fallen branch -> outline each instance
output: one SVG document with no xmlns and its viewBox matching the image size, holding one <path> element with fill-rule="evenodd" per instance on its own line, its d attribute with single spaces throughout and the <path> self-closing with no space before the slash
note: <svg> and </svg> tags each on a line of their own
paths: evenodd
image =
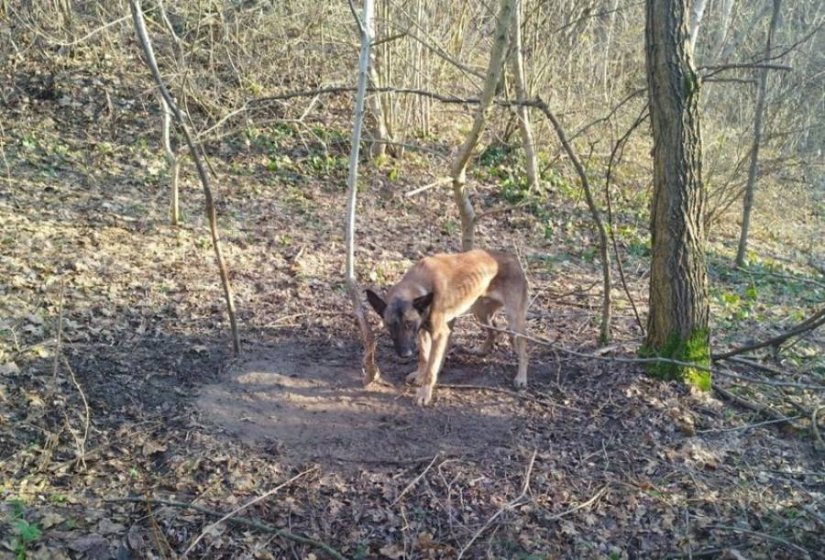
<svg viewBox="0 0 825 560">
<path fill-rule="evenodd" d="M 515 399 L 524 399 L 545 406 L 549 406 L 568 410 L 580 413 L 585 412 L 577 408 L 559 404 L 549 399 L 535 397 L 524 391 L 518 391 L 507 389 L 500 387 L 477 385 L 465 384 L 438 384 L 438 387 L 442 389 L 466 390 L 497 393 L 507 395 Z"/>
<path fill-rule="evenodd" d="M 711 357 L 714 362 L 744 353 L 770 346 L 777 346 L 789 339 L 813 330 L 825 324 L 825 308 L 823 308 L 791 329 L 782 334 L 764 341 L 747 345 L 719 354 L 715 354 Z"/>
<path fill-rule="evenodd" d="M 501 206 L 476 214 L 474 218 L 474 224 L 478 224 L 482 219 L 490 217 L 492 215 L 517 210 L 527 205 L 527 201 L 523 201 L 513 205 L 505 205 Z"/>
<path fill-rule="evenodd" d="M 716 385 L 712 389 L 725 399 L 733 402 L 743 407 L 773 419 L 780 423 L 788 424 L 793 429 L 798 430 L 797 426 L 793 424 L 792 418 L 786 416 L 766 405 L 762 405 L 748 400 Z"/>
<path fill-rule="evenodd" d="M 545 519 L 550 520 L 557 520 L 561 518 L 571 514 L 581 509 L 588 507 L 594 503 L 602 496 L 605 494 L 608 488 L 608 485 L 605 485 L 598 491 L 588 500 L 563 512 L 557 513 Z"/>
<path fill-rule="evenodd" d="M 324 542 L 284 529 L 280 529 L 272 525 L 257 520 L 244 517 L 228 517 L 227 522 L 248 527 L 289 540 L 317 548 L 336 560 L 348 560 L 345 556 Z M 215 517 L 224 517 L 223 513 L 189 503 L 160 499 L 149 498 L 138 496 L 129 496 L 122 498 L 106 499 L 105 502 L 112 503 L 129 503 L 150 504 L 191 510 Z"/>
<path fill-rule="evenodd" d="M 724 360 L 744 365 L 757 369 L 779 376 L 788 376 L 787 372 L 777 368 L 751 360 L 739 357 L 731 357 Z"/>
<path fill-rule="evenodd" d="M 528 463 L 524 477 L 521 491 L 518 496 L 506 504 L 490 517 L 487 521 L 471 538 L 462 548 L 457 556 L 457 560 L 460 560 L 468 549 L 494 521 L 505 512 L 514 509 L 520 505 L 529 488 L 530 479 L 535 460 L 537 453 L 535 449 Z"/>
<path fill-rule="evenodd" d="M 430 189 L 441 185 L 448 184 L 453 180 L 449 177 L 444 177 L 436 180 L 426 185 L 417 188 L 412 190 L 405 193 L 405 197 L 411 197 Z"/>
<path fill-rule="evenodd" d="M 186 549 L 181 555 L 184 559 L 192 550 L 204 537 L 208 533 L 222 523 L 228 520 L 245 509 L 265 499 L 305 475 L 317 469 L 317 467 L 313 467 L 298 474 L 286 481 L 280 484 L 263 494 L 239 506 L 205 528 L 201 532 L 198 536 Z"/>
<path fill-rule="evenodd" d="M 780 423 L 783 423 L 787 420 L 796 420 L 802 418 L 801 415 L 779 419 L 768 420 L 751 424 L 747 424 L 730 428 L 718 428 L 703 430 L 698 430 L 696 434 L 717 433 L 724 433 L 755 428 L 758 427 Z"/>
<path fill-rule="evenodd" d="M 639 364 L 644 364 L 665 363 L 688 367 L 703 371 L 713 371 L 710 367 L 695 363 L 659 357 L 637 358 L 627 358 L 612 356 L 605 356 L 594 353 L 586 353 L 568 349 L 557 345 L 553 341 L 523 334 L 511 330 L 480 324 L 481 328 L 511 335 L 517 337 L 521 337 L 530 342 L 551 348 L 558 351 L 574 356 L 582 358 L 613 362 Z"/>
<path fill-rule="evenodd" d="M 715 372 L 724 376 L 744 382 L 771 386 L 784 387 L 788 387 L 806 390 L 821 391 L 825 391 L 825 385 L 810 384 L 791 382 L 776 381 L 760 379 L 742 375 L 723 368 L 719 368 L 715 370 Z"/>
<path fill-rule="evenodd" d="M 707 528 L 711 529 L 732 531 L 754 536 L 791 548 L 801 553 L 805 559 L 811 559 L 810 553 L 802 547 L 777 536 L 738 527 L 718 525 L 712 525 Z"/>
</svg>

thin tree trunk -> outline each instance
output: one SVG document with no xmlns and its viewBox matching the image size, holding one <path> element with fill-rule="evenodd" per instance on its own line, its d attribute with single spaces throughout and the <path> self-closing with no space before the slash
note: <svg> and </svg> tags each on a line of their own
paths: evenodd
<svg viewBox="0 0 825 560">
<path fill-rule="evenodd" d="M 619 0 L 612 0 L 608 17 L 607 30 L 603 54 L 602 85 L 603 94 L 605 101 L 610 101 L 612 89 L 609 85 L 609 80 L 610 56 L 616 21 L 616 15 L 618 8 Z"/>
<path fill-rule="evenodd" d="M 711 59 L 711 61 L 715 61 L 719 59 L 724 48 L 730 27 L 735 0 L 722 0 L 721 9 L 721 22 L 719 25 L 714 42 L 714 55 Z"/>
<path fill-rule="evenodd" d="M 390 140 L 381 98 L 384 94 L 376 93 L 369 97 L 369 105 L 370 111 L 374 125 L 374 129 L 372 133 L 373 141 L 370 152 L 371 157 L 375 158 L 387 154 L 387 147 Z M 381 85 L 379 76 L 374 65 L 369 67 L 368 74 L 370 79 L 371 87 L 379 89 Z"/>
<path fill-rule="evenodd" d="M 664 362 L 650 371 L 659 377 L 683 379 L 706 390 L 710 388 L 710 373 L 704 369 L 710 365 L 709 310 L 705 249 L 704 216 L 706 196 L 701 173 L 701 139 L 698 107 L 699 85 L 688 46 L 685 0 L 647 0 L 646 19 L 646 61 L 651 123 L 653 132 L 654 188 L 651 216 L 652 256 L 651 260 L 648 329 L 642 354 L 698 364 L 699 368 Z"/>
<path fill-rule="evenodd" d="M 364 345 L 364 354 L 362 362 L 363 381 L 366 385 L 380 378 L 380 372 L 375 362 L 375 339 L 366 316 L 366 312 L 362 303 L 361 290 L 355 274 L 354 262 L 355 226 L 357 200 L 358 162 L 365 107 L 366 90 L 369 73 L 370 48 L 373 38 L 372 26 L 374 9 L 372 0 L 364 0 L 363 17 L 359 17 L 352 9 L 361 32 L 361 48 L 359 60 L 359 68 L 352 140 L 347 186 L 346 229 L 345 235 L 346 243 L 346 284 L 354 315 L 359 327 Z"/>
<path fill-rule="evenodd" d="M 537 106 L 549 119 L 564 149 L 574 166 L 581 181 L 587 203 L 599 240 L 599 248 L 603 277 L 603 291 L 602 318 L 600 328 L 599 343 L 605 345 L 611 340 L 611 317 L 612 311 L 611 296 L 612 288 L 611 269 L 608 245 L 608 235 L 594 198 L 586 171 L 580 161 L 570 143 L 560 123 L 543 100 L 538 100 Z"/>
<path fill-rule="evenodd" d="M 511 40 L 512 56 L 511 60 L 517 98 L 520 102 L 526 100 L 530 97 L 525 84 L 525 79 L 522 48 L 521 25 L 521 0 L 515 0 L 514 12 L 512 17 Z M 529 189 L 533 191 L 537 190 L 539 186 L 539 176 L 537 158 L 529 115 L 529 108 L 524 105 L 518 105 L 517 112 L 522 141 L 526 159 L 526 171 Z"/>
<path fill-rule="evenodd" d="M 770 8 L 770 4 L 771 0 L 764 0 L 764 3 L 760 10 L 754 12 L 748 22 L 740 26 L 736 34 L 727 43 L 722 50 L 716 63 L 726 63 L 742 43 L 744 43 L 751 33 L 757 26 L 757 22 L 767 13 Z"/>
<path fill-rule="evenodd" d="M 178 226 L 180 217 L 179 210 L 179 171 L 180 167 L 179 160 L 171 144 L 171 128 L 172 112 L 163 97 L 164 96 L 160 96 L 161 108 L 163 113 L 162 136 L 162 143 L 167 163 L 167 170 L 169 174 L 170 186 L 170 221 L 173 226 Z"/>
<path fill-rule="evenodd" d="M 506 53 L 510 20 L 513 14 L 513 0 L 500 0 L 500 4 L 493 45 L 491 51 L 489 64 L 478 109 L 476 113 L 472 127 L 460 149 L 451 170 L 454 199 L 459 211 L 461 222 L 461 231 L 462 249 L 466 251 L 474 247 L 475 212 L 466 189 L 466 172 L 467 164 L 486 121 L 486 114 L 493 100 L 500 77 Z"/>
<path fill-rule="evenodd" d="M 695 46 L 698 36 L 706 6 L 708 0 L 693 0 L 690 11 L 688 36 L 689 48 L 692 56 L 695 51 Z"/>
<path fill-rule="evenodd" d="M 737 267 L 742 267 L 745 263 L 750 225 L 758 172 L 758 158 L 762 136 L 763 120 L 766 98 L 768 69 L 764 68 L 760 70 L 754 120 L 754 131 L 750 163 L 743 204 L 743 216 L 739 242 L 735 263 Z M 765 60 L 770 59 L 772 40 L 778 22 L 782 0 L 773 0 L 773 12 L 768 32 L 765 50 Z"/>
<path fill-rule="evenodd" d="M 216 212 L 211 189 L 209 183 L 209 178 L 188 126 L 183 115 L 175 103 L 160 74 L 154 54 L 153 48 L 145 26 L 140 0 L 130 0 L 130 6 L 137 35 L 144 53 L 146 63 L 152 74 L 160 93 L 173 115 L 184 136 L 194 162 L 203 187 L 207 215 L 212 242 L 220 275 L 229 317 L 234 349 L 236 355 L 240 353 L 241 348 L 238 331 L 232 290 L 222 252 L 218 230 Z"/>
</svg>

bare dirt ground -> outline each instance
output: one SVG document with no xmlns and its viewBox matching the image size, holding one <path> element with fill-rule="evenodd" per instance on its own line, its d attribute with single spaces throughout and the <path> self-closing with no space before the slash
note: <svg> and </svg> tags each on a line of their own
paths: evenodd
<svg viewBox="0 0 825 560">
<path fill-rule="evenodd" d="M 825 470 L 810 429 L 809 412 L 822 404 L 821 391 L 790 388 L 792 426 L 764 423 L 765 416 L 675 384 L 652 380 L 635 364 L 576 356 L 560 349 L 593 353 L 599 286 L 583 209 L 553 193 L 549 204 L 559 214 L 559 235 L 548 241 L 535 217 L 515 211 L 480 223 L 479 245 L 517 249 L 525 262 L 532 288 L 530 334 L 557 341 L 555 347 L 531 346 L 530 385 L 524 393 L 509 390 L 516 363 L 505 341 L 486 359 L 462 350 L 479 345 L 481 334 L 471 320 L 461 320 L 456 348 L 447 361 L 433 408 L 416 408 L 402 378 L 414 366 L 396 361 L 385 338 L 378 347 L 385 385 L 360 387 L 359 344 L 342 291 L 343 167 L 316 169 L 306 163 L 321 150 L 339 157 L 347 148 L 331 141 L 320 147 L 298 126 L 280 147 L 294 167 L 273 169 L 267 151 L 229 142 L 207 148 L 219 179 L 221 227 L 236 294 L 245 352 L 238 358 L 230 356 L 226 320 L 197 188 L 187 170 L 183 197 L 186 223 L 176 230 L 166 223 L 167 196 L 154 124 L 158 119 L 151 97 L 138 87 L 71 73 L 56 96 L 39 97 L 35 72 L 8 86 L 2 107 L 4 175 L 0 192 L 0 334 L 3 346 L 0 362 L 0 558 L 173 558 L 181 554 L 218 517 L 271 490 L 272 494 L 206 531 L 189 556 L 223 558 L 511 558 L 821 558 L 825 527 Z M 420 254 L 456 248 L 456 216 L 446 192 L 405 199 L 400 193 L 427 181 L 427 163 L 416 159 L 413 169 L 392 182 L 381 169 L 365 167 L 357 259 L 364 284 L 387 285 Z M 799 372 L 787 381 L 822 385 L 822 335 L 818 333 L 772 364 Z M 616 342 L 606 355 L 631 358 L 639 337 L 630 308 L 617 296 Z M 716 319 L 715 342 L 720 348 L 752 337 L 747 318 L 733 325 Z M 811 283 L 788 296 L 802 314 L 821 302 L 822 292 Z M 628 266 L 632 292 L 644 311 L 645 269 L 641 258 Z M 765 295 L 760 322 L 789 325 L 789 306 L 772 306 Z M 758 401 L 764 386 L 741 385 L 719 375 L 715 382 Z M 479 183 L 476 201 L 488 209 L 500 202 L 495 184 Z M 729 318 L 734 301 L 715 300 L 715 316 Z M 800 266 L 784 272 L 816 283 L 822 280 Z M 111 93 L 114 114 L 106 114 L 103 91 Z M 714 272 L 715 285 L 735 281 Z"/>
</svg>

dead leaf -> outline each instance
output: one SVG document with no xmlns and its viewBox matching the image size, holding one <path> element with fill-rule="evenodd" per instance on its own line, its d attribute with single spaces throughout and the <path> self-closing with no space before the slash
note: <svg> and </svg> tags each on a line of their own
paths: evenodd
<svg viewBox="0 0 825 560">
<path fill-rule="evenodd" d="M 125 526 L 121 524 L 113 522 L 109 519 L 103 518 L 99 523 L 97 528 L 98 532 L 102 535 L 106 535 L 121 534 L 126 530 Z"/>
<path fill-rule="evenodd" d="M 90 560 L 97 559 L 107 559 L 111 557 L 109 549 L 109 541 L 98 534 L 94 533 L 78 538 L 67 546 L 71 549 L 76 552 L 85 554 Z"/>
<path fill-rule="evenodd" d="M 405 554 L 404 549 L 396 544 L 392 544 L 390 545 L 386 545 L 379 549 L 380 554 L 385 557 L 394 560 L 399 560 L 405 558 Z"/>
<path fill-rule="evenodd" d="M 14 362 L 8 362 L 0 364 L 0 375 L 14 375 L 20 372 L 19 366 Z"/>
<path fill-rule="evenodd" d="M 40 524 L 43 529 L 48 529 L 62 523 L 65 519 L 64 517 L 56 513 L 52 512 L 48 512 L 42 516 L 40 520 Z"/>
</svg>

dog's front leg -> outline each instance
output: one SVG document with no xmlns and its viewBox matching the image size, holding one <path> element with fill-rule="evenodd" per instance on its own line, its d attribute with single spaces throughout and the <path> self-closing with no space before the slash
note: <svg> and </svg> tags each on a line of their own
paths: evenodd
<svg viewBox="0 0 825 560">
<path fill-rule="evenodd" d="M 431 334 L 432 338 L 429 359 L 425 370 L 423 373 L 423 380 L 419 376 L 422 386 L 418 389 L 416 397 L 416 404 L 420 406 L 425 406 L 431 403 L 433 391 L 439 371 L 442 365 L 450 334 L 449 328 L 445 325 Z"/>
<path fill-rule="evenodd" d="M 430 333 L 425 329 L 422 328 L 418 334 L 419 355 L 418 360 L 418 365 L 416 370 L 407 375 L 406 382 L 421 385 L 428 365 L 432 341 Z"/>
</svg>

